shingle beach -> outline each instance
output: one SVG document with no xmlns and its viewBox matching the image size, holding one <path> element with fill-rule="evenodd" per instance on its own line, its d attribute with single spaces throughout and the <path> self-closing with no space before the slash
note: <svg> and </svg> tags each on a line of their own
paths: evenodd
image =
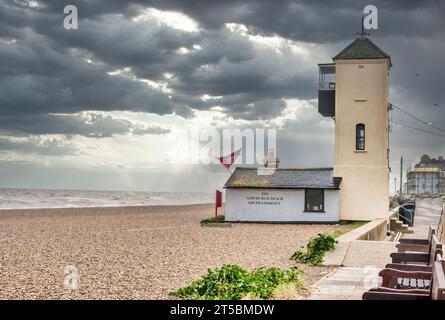
<svg viewBox="0 0 445 320">
<path fill-rule="evenodd" d="M 206 272 L 209 267 L 218 267 L 225 263 L 233 263 L 249 269 L 262 266 L 275 266 L 285 268 L 297 265 L 288 258 L 296 250 L 307 243 L 308 239 L 318 233 L 331 233 L 348 227 L 330 225 L 234 224 L 231 228 L 217 228 L 201 227 L 199 221 L 213 215 L 213 205 L 182 205 L 174 206 L 50 209 L 0 210 L 0 299 L 169 299 L 168 293 L 188 284 Z M 308 287 L 332 269 L 324 267 L 309 267 L 298 265 L 305 270 L 304 282 Z M 73 270 L 77 272 L 77 289 L 72 290 L 63 285 L 67 278 L 73 276 Z"/>
</svg>

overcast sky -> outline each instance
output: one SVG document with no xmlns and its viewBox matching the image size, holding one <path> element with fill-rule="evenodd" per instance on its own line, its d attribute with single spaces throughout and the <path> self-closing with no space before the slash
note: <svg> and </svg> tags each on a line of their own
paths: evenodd
<svg viewBox="0 0 445 320">
<path fill-rule="evenodd" d="M 182 191 L 208 191 L 221 187 L 228 175 L 222 166 L 187 164 L 190 156 L 184 132 L 193 128 L 240 129 L 277 128 L 277 151 L 283 167 L 333 166 L 334 139 L 334 122 L 317 113 L 318 63 L 331 62 L 331 58 L 352 41 L 360 29 L 361 12 L 366 4 L 375 4 L 379 10 L 379 29 L 372 32 L 371 39 L 391 57 L 393 64 L 390 76 L 390 100 L 394 104 L 439 128 L 445 128 L 444 58 L 445 54 L 445 3 L 441 1 L 259 1 L 233 0 L 219 1 L 69 0 L 0 0 L 0 187 L 10 187 Z M 445 131 L 434 130 L 395 110 L 392 114 L 391 151 L 392 179 L 398 173 L 400 157 L 404 157 L 408 165 L 414 163 L 422 154 L 445 155 L 445 137 L 416 130 L 412 127 L 445 135 Z M 69 4 L 77 5 L 79 15 L 79 30 L 65 30 L 63 7 Z"/>
</svg>

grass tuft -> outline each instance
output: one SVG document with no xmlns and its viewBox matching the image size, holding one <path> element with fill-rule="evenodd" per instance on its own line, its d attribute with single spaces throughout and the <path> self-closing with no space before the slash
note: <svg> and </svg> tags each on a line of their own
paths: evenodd
<svg viewBox="0 0 445 320">
<path fill-rule="evenodd" d="M 325 234 L 318 234 L 317 237 L 312 238 L 308 243 L 305 250 L 299 250 L 293 253 L 290 260 L 295 260 L 296 262 L 308 264 L 314 266 L 318 265 L 322 263 L 326 252 L 334 249 L 337 242 L 334 236 Z"/>
<path fill-rule="evenodd" d="M 208 218 L 201 220 L 200 224 L 201 222 L 201 224 L 205 224 L 214 223 L 215 222 L 215 218 L 213 217 L 209 218 Z M 218 215 L 217 217 L 217 221 L 218 223 L 226 221 L 225 220 L 225 216 L 223 215 Z"/>
</svg>

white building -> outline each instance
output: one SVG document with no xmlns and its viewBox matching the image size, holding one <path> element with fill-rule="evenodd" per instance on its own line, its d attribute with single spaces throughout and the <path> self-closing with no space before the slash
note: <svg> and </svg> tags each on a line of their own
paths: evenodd
<svg viewBox="0 0 445 320">
<path fill-rule="evenodd" d="M 227 221 L 238 222 L 270 222 L 293 223 L 337 223 L 339 219 L 339 194 L 341 178 L 333 177 L 333 168 L 290 169 L 280 168 L 274 169 L 273 174 L 263 174 L 262 169 L 250 168 L 243 168 L 237 167 L 225 185 L 226 195 L 225 217 Z"/>
</svg>

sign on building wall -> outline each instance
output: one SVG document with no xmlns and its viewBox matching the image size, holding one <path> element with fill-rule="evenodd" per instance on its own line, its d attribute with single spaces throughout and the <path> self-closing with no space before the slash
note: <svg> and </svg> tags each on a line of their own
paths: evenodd
<svg viewBox="0 0 445 320">
<path fill-rule="evenodd" d="M 246 196 L 247 204 L 250 205 L 268 205 L 277 206 L 281 205 L 281 202 L 284 201 L 284 195 L 275 193 L 269 194 L 268 190 L 267 192 L 261 192 L 261 194 L 252 195 L 248 195 Z"/>
<path fill-rule="evenodd" d="M 339 194 L 338 190 L 325 191 L 325 203 L 326 211 L 322 213 L 305 212 L 304 208 L 305 200 L 305 189 L 247 189 L 226 189 L 226 199 L 225 216 L 227 221 L 291 221 L 295 222 L 302 221 L 338 221 L 338 204 Z"/>
</svg>

